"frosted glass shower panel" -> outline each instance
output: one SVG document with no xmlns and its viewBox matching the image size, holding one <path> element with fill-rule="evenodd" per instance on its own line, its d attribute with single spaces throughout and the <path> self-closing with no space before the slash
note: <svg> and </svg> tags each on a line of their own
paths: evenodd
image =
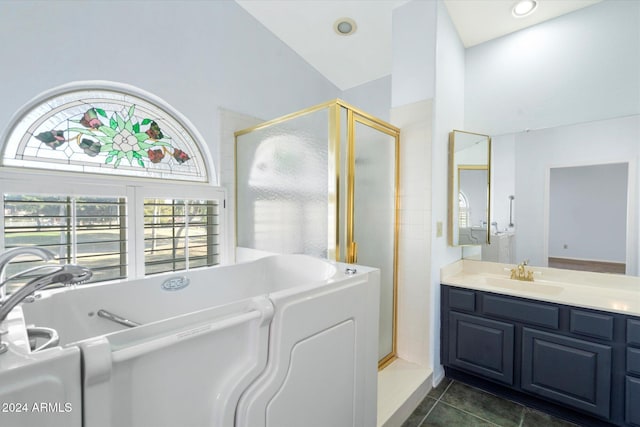
<svg viewBox="0 0 640 427">
<path fill-rule="evenodd" d="M 241 247 L 279 253 L 300 253 L 323 257 L 327 257 L 328 241 L 328 115 L 327 108 L 304 115 L 295 117 L 283 122 L 237 136 L 236 149 L 237 179 L 237 245 Z"/>
<path fill-rule="evenodd" d="M 395 303 L 394 287 L 395 251 L 395 227 L 396 195 L 395 191 L 396 173 L 396 146 L 394 137 L 356 120 L 354 136 L 355 169 L 354 196 L 354 223 L 353 232 L 354 240 L 357 244 L 357 263 L 379 268 L 381 276 L 380 284 L 379 359 L 394 352 L 393 336 Z"/>
</svg>

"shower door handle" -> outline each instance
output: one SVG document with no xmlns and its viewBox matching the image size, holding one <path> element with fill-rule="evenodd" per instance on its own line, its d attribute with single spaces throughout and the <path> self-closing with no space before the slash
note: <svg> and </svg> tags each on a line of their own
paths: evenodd
<svg viewBox="0 0 640 427">
<path fill-rule="evenodd" d="M 357 243 L 352 241 L 350 244 L 349 249 L 347 262 L 350 263 L 357 263 L 357 250 L 358 246 Z"/>
</svg>

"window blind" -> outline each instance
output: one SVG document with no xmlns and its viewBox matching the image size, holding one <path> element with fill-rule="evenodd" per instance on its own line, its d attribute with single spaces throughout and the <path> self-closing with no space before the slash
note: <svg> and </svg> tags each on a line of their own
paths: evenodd
<svg viewBox="0 0 640 427">
<path fill-rule="evenodd" d="M 40 246 L 48 249 L 56 254 L 56 259 L 65 263 L 76 263 L 91 269 L 94 273 L 91 282 L 97 282 L 127 277 L 127 258 L 126 199 L 115 197 L 75 197 L 42 195 L 3 194 L 4 212 L 4 245 L 6 249 L 21 246 Z M 35 257 L 22 257 L 8 264 L 7 277 L 43 263 Z M 26 282 L 27 277 L 10 284 L 10 288 Z"/>
<path fill-rule="evenodd" d="M 218 200 L 192 200 L 158 199 L 144 199 L 145 271 L 146 275 L 170 271 L 175 271 L 215 265 L 219 264 L 219 220 L 220 208 Z"/>
</svg>

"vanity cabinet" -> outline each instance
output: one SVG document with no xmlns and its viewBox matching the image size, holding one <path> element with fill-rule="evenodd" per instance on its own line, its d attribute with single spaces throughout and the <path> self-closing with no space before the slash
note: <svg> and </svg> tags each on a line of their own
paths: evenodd
<svg viewBox="0 0 640 427">
<path fill-rule="evenodd" d="M 509 385 L 513 384 L 513 368 L 514 326 L 510 324 L 487 319 L 481 317 L 452 312 L 450 318 L 452 327 L 449 353 L 450 364 L 501 382 Z"/>
<path fill-rule="evenodd" d="M 630 425 L 640 427 L 640 319 L 627 319 L 626 348 L 625 399 L 625 420 Z"/>
<path fill-rule="evenodd" d="M 609 419 L 610 405 L 612 362 L 612 347 L 583 340 L 524 327 L 522 331 L 522 378 L 521 385 L 522 389 L 537 395 Z"/>
<path fill-rule="evenodd" d="M 599 425 L 640 426 L 640 319 L 635 317 L 451 286 L 442 285 L 441 340 L 441 359 L 448 377 L 465 381 L 495 393 L 573 420 L 581 425 Z"/>
</svg>

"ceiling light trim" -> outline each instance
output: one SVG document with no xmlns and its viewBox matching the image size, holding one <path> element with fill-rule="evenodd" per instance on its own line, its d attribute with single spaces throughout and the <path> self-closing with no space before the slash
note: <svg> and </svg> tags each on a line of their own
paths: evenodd
<svg viewBox="0 0 640 427">
<path fill-rule="evenodd" d="M 538 6 L 538 1 L 534 0 L 519 0 L 514 6 L 512 10 L 512 15 L 517 18 L 522 18 L 530 15 L 535 12 Z"/>
<path fill-rule="evenodd" d="M 351 35 L 355 33 L 357 29 L 357 24 L 353 19 L 346 17 L 342 17 L 335 21 L 333 26 L 334 30 L 338 35 L 343 36 L 347 36 Z"/>
</svg>

